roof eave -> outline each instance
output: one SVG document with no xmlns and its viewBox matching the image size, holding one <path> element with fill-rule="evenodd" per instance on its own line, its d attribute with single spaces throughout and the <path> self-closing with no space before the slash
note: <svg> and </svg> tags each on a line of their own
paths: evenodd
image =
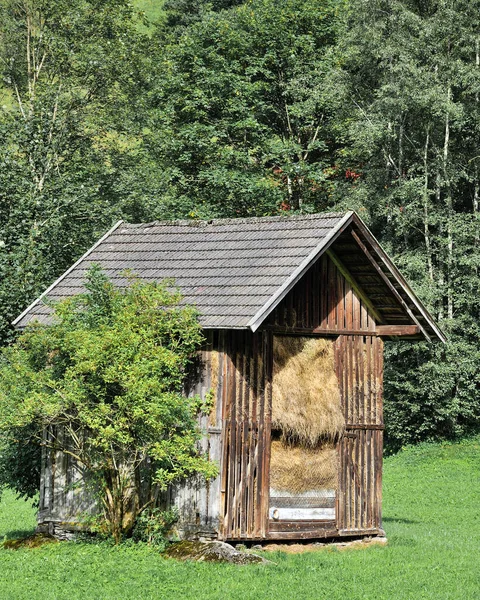
<svg viewBox="0 0 480 600">
<path fill-rule="evenodd" d="M 382 261 L 395 279 L 399 282 L 403 290 L 409 299 L 414 305 L 429 328 L 439 341 L 443 343 L 447 343 L 447 337 L 435 322 L 432 316 L 410 287 L 404 278 L 395 266 L 393 262 L 388 255 L 383 249 L 372 233 L 355 212 L 352 220 L 369 242 L 374 251 L 381 257 Z M 431 340 L 428 334 L 422 330 L 422 339 Z M 420 327 L 424 330 L 423 326 Z"/>
</svg>

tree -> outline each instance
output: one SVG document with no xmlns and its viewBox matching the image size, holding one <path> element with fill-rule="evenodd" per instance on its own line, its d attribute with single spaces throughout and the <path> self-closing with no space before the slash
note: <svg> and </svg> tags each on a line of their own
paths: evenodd
<svg viewBox="0 0 480 600">
<path fill-rule="evenodd" d="M 360 199 L 374 232 L 391 252 L 419 294 L 451 338 L 446 349 L 420 346 L 407 352 L 405 344 L 391 345 L 387 351 L 386 408 L 392 428 L 388 433 L 393 445 L 436 436 L 452 436 L 467 432 L 479 424 L 477 361 L 480 337 L 478 304 L 479 280 L 478 147 L 480 142 L 479 113 L 480 55 L 476 22 L 480 3 L 460 0 L 373 2 L 352 0 L 342 36 L 346 94 L 344 107 L 352 113 L 345 152 L 354 168 L 362 171 L 361 184 L 354 190 L 353 204 Z"/>
<path fill-rule="evenodd" d="M 0 301 L 0 345 L 13 337 L 10 323 L 17 314 L 92 244 L 96 238 L 122 216 L 135 219 L 138 206 L 138 184 L 134 185 L 131 173 L 134 168 L 137 174 L 142 171 L 142 150 L 138 135 L 139 125 L 134 121 L 142 114 L 137 99 L 141 97 L 145 80 L 142 60 L 146 41 L 138 31 L 136 14 L 127 0 L 0 0 L 0 71 L 4 89 L 9 92 L 10 101 L 0 108 Z M 141 217 L 149 208 L 142 206 Z"/>
<path fill-rule="evenodd" d="M 199 398 L 186 398 L 181 394 L 187 370 L 202 339 L 201 329 L 194 309 L 179 304 L 181 298 L 178 292 L 169 290 L 171 283 L 143 283 L 136 279 L 124 290 L 115 289 L 98 267 L 92 267 L 87 274 L 85 293 L 55 305 L 55 323 L 50 326 L 32 326 L 10 347 L 4 350 L 0 372 L 0 431 L 10 432 L 16 428 L 33 427 L 32 441 L 69 454 L 87 472 L 86 479 L 97 488 L 105 522 L 116 542 L 131 529 L 137 516 L 155 504 L 159 492 L 174 481 L 199 473 L 207 477 L 216 475 L 216 467 L 198 452 L 196 444 L 201 434 L 197 425 L 197 412 L 206 408 Z M 150 489 L 146 497 L 140 490 Z"/>
<path fill-rule="evenodd" d="M 156 66 L 158 84 L 151 92 L 152 122 L 148 144 L 157 162 L 163 165 L 163 210 L 167 215 L 200 217 L 266 215 L 288 210 L 308 212 L 327 208 L 333 205 L 330 180 L 337 148 L 337 135 L 332 119 L 337 100 L 334 87 L 337 2 L 333 0 L 287 0 L 255 0 L 227 10 L 205 12 L 200 19 L 165 41 L 163 37 L 159 39 L 157 53 L 163 57 Z"/>
</svg>

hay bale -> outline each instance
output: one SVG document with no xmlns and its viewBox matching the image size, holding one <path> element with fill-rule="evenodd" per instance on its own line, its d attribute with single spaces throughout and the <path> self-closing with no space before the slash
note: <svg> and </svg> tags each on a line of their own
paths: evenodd
<svg viewBox="0 0 480 600">
<path fill-rule="evenodd" d="M 290 446 L 276 440 L 271 442 L 270 483 L 270 489 L 297 494 L 304 493 L 309 491 L 325 489 L 336 490 L 338 477 L 338 454 L 334 443 L 330 442 L 316 448 L 305 448 L 301 446 Z"/>
<path fill-rule="evenodd" d="M 306 447 L 316 447 L 322 440 L 337 438 L 344 431 L 345 421 L 340 405 L 340 395 L 338 382 L 334 368 L 334 354 L 333 341 L 322 338 L 310 338 L 290 336 L 274 336 L 274 372 L 272 394 L 272 427 L 281 431 L 283 442 L 298 443 Z"/>
</svg>

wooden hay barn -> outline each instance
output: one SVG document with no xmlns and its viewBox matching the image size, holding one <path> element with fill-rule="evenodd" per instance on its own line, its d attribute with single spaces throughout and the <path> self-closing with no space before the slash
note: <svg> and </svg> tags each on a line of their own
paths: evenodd
<svg viewBox="0 0 480 600">
<path fill-rule="evenodd" d="M 128 268 L 147 281 L 174 277 L 188 303 L 198 306 L 207 341 L 201 353 L 201 368 L 187 393 L 216 393 L 213 413 L 201 420 L 204 448 L 220 466 L 220 477 L 208 483 L 195 479 L 171 488 L 164 501 L 177 506 L 180 512 L 179 533 L 186 537 L 206 537 L 235 541 L 287 540 L 369 535 L 381 535 L 383 422 L 382 395 L 384 338 L 445 341 L 444 335 L 359 217 L 354 212 L 289 217 L 274 217 L 230 220 L 163 222 L 133 225 L 120 222 L 59 279 L 14 322 L 20 329 L 33 320 L 49 323 L 49 308 L 42 303 L 42 296 L 57 299 L 81 292 L 84 275 L 90 263 L 99 263 L 118 286 L 127 285 L 121 271 Z M 80 507 L 85 505 L 81 498 L 81 475 L 68 457 L 52 451 L 44 451 L 38 525 L 56 532 L 74 523 Z"/>
</svg>

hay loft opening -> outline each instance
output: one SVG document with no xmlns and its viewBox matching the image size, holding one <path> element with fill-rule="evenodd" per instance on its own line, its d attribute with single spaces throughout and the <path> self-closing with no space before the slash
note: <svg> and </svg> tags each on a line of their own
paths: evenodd
<svg viewBox="0 0 480 600">
<path fill-rule="evenodd" d="M 334 357 L 334 340 L 322 338 L 274 335 L 273 342 L 272 426 L 270 469 L 270 496 L 269 517 L 275 520 L 334 520 L 339 475 L 338 442 L 345 428 L 345 420 L 342 413 L 339 383 L 335 372 Z"/>
</svg>

